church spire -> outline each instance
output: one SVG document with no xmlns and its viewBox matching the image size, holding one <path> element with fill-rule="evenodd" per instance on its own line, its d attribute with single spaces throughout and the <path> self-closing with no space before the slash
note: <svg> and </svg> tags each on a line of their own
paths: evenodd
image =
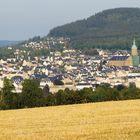
<svg viewBox="0 0 140 140">
<path fill-rule="evenodd" d="M 135 47 L 136 45 L 136 41 L 134 37 L 133 44 Z"/>
<path fill-rule="evenodd" d="M 138 49 L 137 48 L 135 39 L 134 38 L 132 48 L 131 52 L 132 56 L 138 56 Z"/>
</svg>

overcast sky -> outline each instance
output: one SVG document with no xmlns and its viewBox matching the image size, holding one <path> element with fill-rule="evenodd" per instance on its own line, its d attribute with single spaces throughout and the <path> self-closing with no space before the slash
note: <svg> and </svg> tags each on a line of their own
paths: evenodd
<svg viewBox="0 0 140 140">
<path fill-rule="evenodd" d="M 140 7 L 140 0 L 0 0 L 0 40 L 22 40 L 30 38 L 37 35 L 43 36 L 48 34 L 49 30 L 54 27 L 60 25 L 74 21 L 80 19 L 86 18 L 100 11 L 107 9 L 121 7 Z"/>
</svg>

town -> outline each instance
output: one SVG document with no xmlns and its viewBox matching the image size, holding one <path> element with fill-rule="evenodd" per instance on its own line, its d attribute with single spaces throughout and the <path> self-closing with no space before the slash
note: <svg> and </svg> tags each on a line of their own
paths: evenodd
<svg viewBox="0 0 140 140">
<path fill-rule="evenodd" d="M 98 55 L 92 55 L 94 56 L 84 54 L 81 50 L 76 50 L 69 47 L 68 43 L 69 39 L 67 38 L 49 38 L 45 41 L 41 41 L 39 42 L 33 41 L 23 44 L 22 48 L 18 48 L 14 53 L 14 58 L 0 59 L 0 88 L 3 89 L 3 84 L 4 78 L 12 79 L 11 80 L 15 88 L 15 92 L 19 93 L 22 92 L 22 83 L 24 79 L 36 79 L 40 81 L 40 86 L 42 89 L 48 86 L 51 93 L 57 92 L 61 89 L 62 90 L 68 88 L 71 90 L 80 90 L 84 88 L 92 88 L 94 91 L 99 85 L 108 84 L 112 87 L 116 86 L 121 85 L 129 87 L 132 84 L 139 88 L 140 88 L 140 69 L 139 65 L 140 63 L 140 59 L 135 39 L 133 42 L 132 46 L 131 52 L 127 51 L 122 51 L 112 52 L 108 50 L 97 49 Z M 22 49 L 24 48 L 29 48 L 37 51 L 43 49 L 48 51 L 48 55 L 40 56 L 41 57 L 34 56 L 36 57 L 31 58 L 30 54 L 31 50 L 29 51 Z M 63 46 L 63 50 L 53 50 L 49 49 L 54 45 Z M 23 54 L 28 55 L 26 60 Z M 12 50 L 12 47 L 6 48 Z"/>
<path fill-rule="evenodd" d="M 133 0 L 119 0 L 115 1 L 111 0 L 106 1 L 100 0 L 87 0 L 83 1 L 73 0 L 10 0 L 1 0 L 0 7 L 0 101 L 0 140 L 140 140 L 140 1 Z"/>
</svg>

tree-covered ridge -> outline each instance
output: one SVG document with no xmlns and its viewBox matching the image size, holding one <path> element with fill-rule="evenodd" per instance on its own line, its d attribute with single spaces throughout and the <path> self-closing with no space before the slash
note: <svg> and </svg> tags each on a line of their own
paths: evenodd
<svg viewBox="0 0 140 140">
<path fill-rule="evenodd" d="M 107 48 L 112 47 L 116 47 L 123 48 L 130 47 L 132 42 L 131 42 L 134 37 L 137 39 L 138 44 L 140 44 L 140 9 L 138 8 L 117 8 L 115 9 L 106 10 L 104 11 L 96 14 L 86 19 L 77 21 L 72 23 L 57 27 L 51 30 L 48 36 L 57 37 L 70 37 L 71 39 L 71 45 L 74 47 L 103 47 Z"/>
</svg>

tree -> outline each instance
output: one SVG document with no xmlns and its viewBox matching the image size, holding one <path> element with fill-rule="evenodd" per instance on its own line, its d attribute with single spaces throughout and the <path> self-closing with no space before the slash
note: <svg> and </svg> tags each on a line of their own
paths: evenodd
<svg viewBox="0 0 140 140">
<path fill-rule="evenodd" d="M 26 79 L 26 81 L 25 79 L 22 85 L 23 87 L 21 97 L 21 103 L 22 107 L 30 107 L 43 106 L 42 104 L 43 94 L 42 89 L 38 86 L 40 86 L 39 81 L 35 80 Z"/>
<path fill-rule="evenodd" d="M 2 92 L 1 99 L 1 107 L 4 109 L 10 109 L 17 108 L 18 104 L 17 106 L 18 98 L 17 100 L 18 96 L 17 94 L 12 92 L 14 90 L 14 86 L 12 84 L 11 80 L 5 78 L 4 80 Z"/>
<path fill-rule="evenodd" d="M 92 101 L 97 102 L 104 101 L 108 101 L 115 100 L 113 101 L 118 100 L 120 99 L 120 97 L 119 90 L 118 92 L 116 88 L 102 87 L 98 87 L 95 92 L 94 91 L 93 98 L 94 100 Z"/>
<path fill-rule="evenodd" d="M 123 90 L 125 87 L 123 84 L 120 84 L 113 87 L 115 88 L 119 91 Z"/>
<path fill-rule="evenodd" d="M 129 88 L 134 88 L 135 90 L 136 86 L 135 82 L 130 82 L 129 84 Z"/>
<path fill-rule="evenodd" d="M 132 87 L 128 87 L 130 88 L 126 88 L 121 91 L 121 99 L 123 100 L 136 99 L 140 99 L 140 90 L 138 88 Z"/>
<path fill-rule="evenodd" d="M 47 94 L 49 94 L 50 89 L 48 85 L 47 86 L 47 83 L 43 89 L 43 93 L 46 97 Z"/>
<path fill-rule="evenodd" d="M 68 103 L 66 101 L 66 97 L 65 92 L 66 91 L 60 90 L 55 94 L 55 100 L 56 98 L 55 102 L 56 100 L 56 105 L 62 105 Z"/>
</svg>

